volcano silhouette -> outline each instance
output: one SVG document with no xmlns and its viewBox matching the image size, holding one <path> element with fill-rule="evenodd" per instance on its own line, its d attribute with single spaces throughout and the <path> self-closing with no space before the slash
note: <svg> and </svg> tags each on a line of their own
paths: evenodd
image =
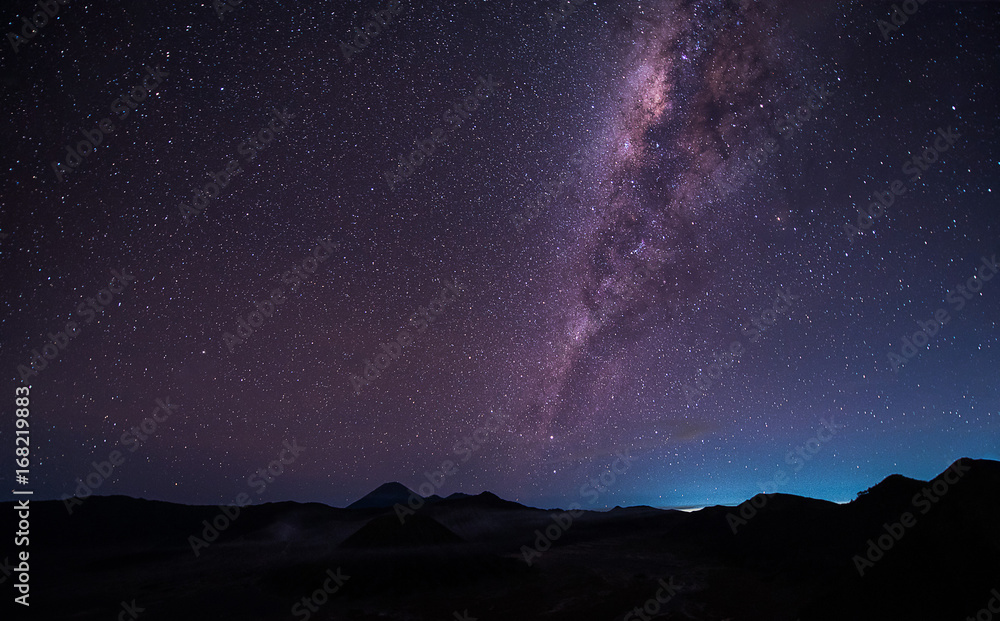
<svg viewBox="0 0 1000 621">
<path fill-rule="evenodd" d="M 382 485 L 347 507 L 349 509 L 391 508 L 397 503 L 405 505 L 409 499 L 414 496 L 419 497 L 419 495 L 400 483 L 396 482 L 390 482 Z"/>
</svg>

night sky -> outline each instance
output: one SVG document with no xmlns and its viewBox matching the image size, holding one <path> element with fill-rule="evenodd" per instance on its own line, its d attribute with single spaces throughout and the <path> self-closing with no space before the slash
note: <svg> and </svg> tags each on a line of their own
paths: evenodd
<svg viewBox="0 0 1000 621">
<path fill-rule="evenodd" d="M 436 493 L 488 491 L 533 506 L 567 506 L 613 464 L 616 449 L 632 459 L 587 509 L 640 504 L 669 507 L 738 503 L 763 489 L 845 502 L 892 473 L 930 479 L 960 457 L 1000 459 L 1000 279 L 992 280 L 1000 239 L 995 189 L 1000 190 L 998 4 L 931 0 L 894 27 L 892 3 L 672 0 L 576 2 L 534 1 L 376 2 L 69 2 L 30 39 L 17 35 L 37 6 L 20 0 L 4 7 L 0 215 L 0 351 L 6 376 L 3 412 L 13 411 L 15 386 L 31 385 L 34 499 L 61 498 L 118 449 L 125 459 L 94 492 L 203 504 L 227 503 L 249 489 L 254 503 L 296 499 L 343 506 L 388 480 L 416 488 L 447 459 L 458 465 Z M 305 449 L 262 489 L 247 480 L 281 454 L 286 441 Z M 51 360 L 30 362 L 53 338 L 65 344 Z M 4 416 L 0 430 L 11 437 L 14 416 Z"/>
</svg>

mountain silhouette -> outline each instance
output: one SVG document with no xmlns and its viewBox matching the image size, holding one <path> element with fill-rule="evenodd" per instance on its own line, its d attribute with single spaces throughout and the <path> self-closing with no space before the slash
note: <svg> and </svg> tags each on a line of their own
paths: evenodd
<svg viewBox="0 0 1000 621">
<path fill-rule="evenodd" d="M 620 619 L 655 596 L 665 583 L 676 585 L 675 592 L 655 618 L 757 621 L 830 621 L 846 619 L 965 619 L 988 606 L 1000 579 L 1000 462 L 962 459 L 928 482 L 892 474 L 844 505 L 786 494 L 759 495 L 738 506 L 716 506 L 690 512 L 641 507 L 571 513 L 527 507 L 486 492 L 475 495 L 456 493 L 405 513 L 393 508 L 398 501 L 405 506 L 411 491 L 396 482 L 383 485 L 345 509 L 314 503 L 281 502 L 242 507 L 236 516 L 233 507 L 193 506 L 116 496 L 88 498 L 69 515 L 62 501 L 31 501 L 32 612 L 42 618 L 111 618 L 125 599 L 143 608 L 142 621 L 191 615 L 256 619 L 287 618 L 290 604 L 313 592 L 338 567 L 348 579 L 317 618 L 441 620 L 464 610 L 481 621 L 512 618 L 534 620 Z M 10 533 L 18 528 L 12 502 L 0 507 Z M 192 539 L 205 541 L 195 554 Z M 16 566 L 13 556 L 0 562 Z"/>
<path fill-rule="evenodd" d="M 397 482 L 390 482 L 382 485 L 355 502 L 348 505 L 348 509 L 390 508 L 398 503 L 406 505 L 411 497 L 415 497 L 420 498 L 420 496 L 402 484 Z"/>
</svg>

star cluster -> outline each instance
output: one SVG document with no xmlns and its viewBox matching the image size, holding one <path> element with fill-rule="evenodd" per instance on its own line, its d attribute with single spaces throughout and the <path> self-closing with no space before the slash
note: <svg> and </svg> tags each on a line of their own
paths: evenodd
<svg viewBox="0 0 1000 621">
<path fill-rule="evenodd" d="M 124 447 L 126 460 L 95 492 L 207 504 L 228 501 L 290 440 L 304 447 L 301 457 L 255 502 L 288 499 L 344 505 L 389 480 L 415 487 L 445 459 L 460 462 L 439 493 L 487 491 L 536 506 L 564 505 L 623 451 L 634 460 L 599 505 L 695 506 L 741 502 L 782 469 L 791 474 L 785 492 L 843 501 L 894 472 L 928 479 L 962 456 L 998 459 L 998 281 L 978 280 L 959 310 L 947 297 L 1000 250 L 993 188 L 998 179 L 997 6 L 977 3 L 926 3 L 898 29 L 879 28 L 892 12 L 885 4 L 662 0 L 591 3 L 553 21 L 554 2 L 316 2 L 300 5 L 136 2 L 110 6 L 76 1 L 2 60 L 5 147 L 0 242 L 2 355 L 10 387 L 30 383 L 38 456 L 36 494 L 53 498 L 72 493 L 100 459 Z M 950 319 L 908 357 L 902 348 L 939 306 L 951 309 Z M 123 442 L 162 400 L 177 407 L 143 442 Z M 791 457 L 831 418 L 843 428 L 800 464 Z M 37 356 L 70 321 L 80 329 L 52 359 Z M 870 222 L 862 215 L 897 179 L 904 190 Z M 100 290 L 121 284 L 114 272 L 135 278 L 105 303 Z M 954 137 L 932 163 L 926 152 L 943 133 Z M 9 30 L 19 33 L 24 6 L 8 9 Z"/>
</svg>

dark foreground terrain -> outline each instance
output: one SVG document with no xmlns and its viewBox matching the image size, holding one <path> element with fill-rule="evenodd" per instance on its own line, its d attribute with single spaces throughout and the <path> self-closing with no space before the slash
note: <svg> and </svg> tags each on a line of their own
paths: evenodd
<svg viewBox="0 0 1000 621">
<path fill-rule="evenodd" d="M 713 507 L 690 513 L 640 507 L 573 514 L 524 507 L 487 494 L 433 498 L 403 524 L 388 506 L 407 492 L 401 485 L 389 484 L 347 509 L 289 502 L 245 507 L 234 520 L 219 518 L 220 507 L 188 506 L 119 497 L 90 497 L 69 516 L 61 501 L 31 503 L 31 619 L 154 619 L 533 620 L 721 620 L 967 619 L 992 603 L 999 612 L 1000 582 L 1000 462 L 963 459 L 929 483 L 894 475 L 844 506 L 790 495 L 757 496 L 756 516 L 743 506 L 746 523 L 734 521 L 738 508 Z M 205 536 L 204 521 L 227 525 L 214 541 L 194 553 L 189 536 Z M 11 578 L 0 572 L 6 608 L 14 595 Z M 526 562 L 524 551 L 538 547 L 542 552 Z M 3 503 L 7 521 L 15 514 L 10 503 Z M 542 538 L 547 528 L 552 540 L 550 549 Z"/>
</svg>

